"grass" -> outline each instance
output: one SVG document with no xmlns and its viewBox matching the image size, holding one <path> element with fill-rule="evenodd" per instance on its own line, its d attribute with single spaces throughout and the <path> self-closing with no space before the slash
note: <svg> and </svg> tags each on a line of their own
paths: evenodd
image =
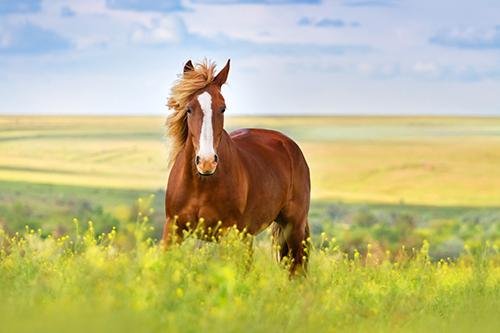
<svg viewBox="0 0 500 333">
<path fill-rule="evenodd" d="M 323 236 L 312 253 L 308 278 L 289 279 L 285 268 L 275 263 L 271 257 L 268 238 L 257 242 L 252 257 L 240 233 L 232 232 L 218 244 L 200 244 L 192 238 L 165 253 L 147 236 L 149 229 L 143 218 L 122 231 L 97 236 L 91 224 L 87 231 L 58 238 L 42 238 L 34 230 L 11 237 L 0 232 L 0 319 L 3 329 L 10 332 L 46 331 L 51 332 L 111 332 L 118 331 L 153 332 L 238 332 L 250 330 L 254 332 L 331 332 L 360 331 L 383 332 L 391 331 L 410 332 L 426 331 L 495 332 L 500 324 L 497 311 L 500 305 L 500 272 L 498 248 L 489 246 L 470 251 L 455 262 L 429 260 L 427 243 L 420 249 L 392 260 L 389 255 L 372 253 L 350 257 L 343 253 L 332 239 Z M 247 258 L 253 258 L 249 267 Z"/>
<path fill-rule="evenodd" d="M 377 251 L 396 250 L 402 246 L 409 248 L 421 246 L 423 239 L 431 241 L 430 253 L 433 259 L 448 258 L 456 258 L 463 253 L 465 241 L 479 244 L 489 241 L 500 247 L 500 210 L 495 207 L 449 206 L 444 207 L 400 204 L 384 204 L 350 203 L 330 201 L 313 201 L 309 215 L 309 220 L 315 240 L 323 232 L 335 236 L 341 249 L 351 254 L 354 249 L 365 251 L 367 243 L 372 243 Z M 0 182 L 2 190 L 0 194 L 0 226 L 10 233 L 24 230 L 26 226 L 35 230 L 42 229 L 44 236 L 51 235 L 58 236 L 65 235 L 73 229 L 72 218 L 82 221 L 94 220 L 96 232 L 109 232 L 113 227 L 122 230 L 129 223 L 134 222 L 141 205 L 136 199 L 144 195 L 141 191 L 68 186 L 64 185 L 47 185 L 13 182 Z M 146 196 L 145 202 L 152 207 L 153 212 L 149 214 L 149 221 L 154 228 L 153 237 L 160 238 L 164 221 L 163 192 L 159 191 L 156 196 Z"/>
</svg>

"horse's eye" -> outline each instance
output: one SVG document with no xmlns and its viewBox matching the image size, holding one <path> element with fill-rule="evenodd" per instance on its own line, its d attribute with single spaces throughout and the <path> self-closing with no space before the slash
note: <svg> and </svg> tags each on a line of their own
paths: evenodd
<svg viewBox="0 0 500 333">
<path fill-rule="evenodd" d="M 226 111 L 226 107 L 225 106 L 221 108 L 221 113 L 224 113 Z"/>
<path fill-rule="evenodd" d="M 188 107 L 187 109 L 187 113 L 190 114 L 192 113 L 192 109 Z"/>
</svg>

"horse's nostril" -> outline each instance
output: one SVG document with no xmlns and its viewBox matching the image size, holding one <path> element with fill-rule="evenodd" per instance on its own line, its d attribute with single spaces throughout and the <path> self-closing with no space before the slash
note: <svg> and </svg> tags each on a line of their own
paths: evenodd
<svg viewBox="0 0 500 333">
<path fill-rule="evenodd" d="M 214 162 L 217 163 L 218 161 L 218 156 L 216 153 L 214 156 Z"/>
<path fill-rule="evenodd" d="M 198 156 L 197 155 L 195 160 L 197 165 L 200 163 L 200 157 Z"/>
</svg>

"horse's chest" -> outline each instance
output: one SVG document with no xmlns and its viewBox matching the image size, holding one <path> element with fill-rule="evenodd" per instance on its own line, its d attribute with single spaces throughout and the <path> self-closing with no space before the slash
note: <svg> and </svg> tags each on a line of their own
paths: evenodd
<svg viewBox="0 0 500 333">
<path fill-rule="evenodd" d="M 214 225 L 221 221 L 225 224 L 234 224 L 241 220 L 243 213 L 245 207 L 238 196 L 214 196 L 208 195 L 193 195 L 178 203 L 172 210 L 173 215 L 177 215 L 180 223 L 185 222 L 197 223 L 201 218 L 207 226 Z"/>
</svg>

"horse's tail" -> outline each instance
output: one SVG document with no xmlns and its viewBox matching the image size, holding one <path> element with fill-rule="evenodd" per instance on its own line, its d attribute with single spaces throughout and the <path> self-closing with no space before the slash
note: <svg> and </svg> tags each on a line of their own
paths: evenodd
<svg viewBox="0 0 500 333">
<path fill-rule="evenodd" d="M 272 235 L 273 251 L 275 251 L 275 256 L 277 261 L 281 261 L 286 255 L 287 257 L 289 253 L 289 249 L 285 238 L 284 231 L 281 225 L 275 222 L 273 222 L 271 231 Z"/>
</svg>

